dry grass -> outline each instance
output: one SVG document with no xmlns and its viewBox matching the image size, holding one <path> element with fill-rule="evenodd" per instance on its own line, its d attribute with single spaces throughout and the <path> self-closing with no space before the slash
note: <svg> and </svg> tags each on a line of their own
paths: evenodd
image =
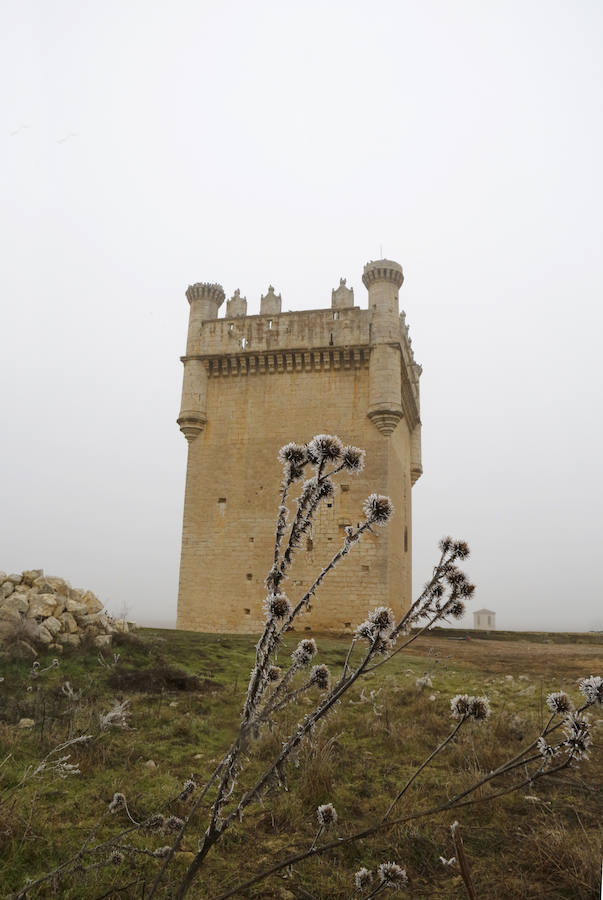
<svg viewBox="0 0 603 900">
<path fill-rule="evenodd" d="M 339 812 L 339 835 L 362 827 L 383 812 L 389 800 L 450 727 L 448 700 L 455 692 L 488 693 L 494 712 L 488 725 L 467 727 L 419 778 L 404 798 L 400 813 L 422 809 L 459 791 L 510 756 L 542 726 L 546 693 L 563 687 L 576 697 L 576 679 L 601 670 L 602 643 L 548 643 L 526 640 L 453 640 L 439 633 L 413 644 L 412 651 L 375 673 L 328 718 L 288 772 L 288 790 L 269 793 L 211 856 L 197 895 L 210 898 L 267 865 L 274 855 L 309 845 L 316 831 L 316 806 L 332 800 Z M 116 790 L 126 792 L 135 818 L 148 816 L 192 774 L 205 779 L 234 733 L 253 655 L 252 638 L 150 631 L 121 646 L 118 672 L 136 673 L 132 683 L 112 680 L 117 674 L 86 653 L 69 653 L 59 668 L 34 681 L 24 660 L 0 660 L 3 719 L 0 723 L 0 758 L 11 754 L 0 789 L 10 789 L 25 767 L 70 733 L 90 728 L 116 695 L 131 700 L 131 730 L 108 732 L 102 739 L 73 750 L 83 775 L 68 782 L 36 781 L 0 810 L 0 891 L 3 895 L 61 860 L 81 842 Z M 295 898 L 349 898 L 353 872 L 361 865 L 373 867 L 385 859 L 398 859 L 409 871 L 412 898 L 462 898 L 465 892 L 456 869 L 443 867 L 438 857 L 453 855 L 449 826 L 458 817 L 479 898 L 598 898 L 601 851 L 601 728 L 591 761 L 550 784 L 540 783 L 513 796 L 414 821 L 297 866 L 249 891 L 248 897 L 282 898 L 286 889 Z M 140 897 L 157 864 L 149 860 L 134 877 L 125 867 L 98 870 L 89 881 L 62 884 L 59 895 L 67 900 L 96 898 L 132 881 L 135 886 L 109 896 Z M 245 786 L 275 752 L 314 698 L 306 698 L 253 746 Z M 317 635 L 321 660 L 334 669 L 342 662 L 345 642 Z M 59 687 L 67 678 L 83 695 L 74 711 Z M 196 846 L 194 828 L 175 867 L 175 878 Z M 165 680 L 158 694 L 151 673 L 177 671 L 179 678 Z M 418 690 L 415 679 L 429 672 L 434 686 Z M 32 731 L 15 727 L 23 715 L 37 720 Z M 113 818 L 98 836 L 112 834 L 119 823 Z M 138 839 L 143 846 L 157 846 L 167 841 L 162 835 L 158 840 Z M 177 801 L 169 811 L 182 816 L 187 806 Z M 150 757 L 158 763 L 155 771 L 142 765 Z"/>
</svg>

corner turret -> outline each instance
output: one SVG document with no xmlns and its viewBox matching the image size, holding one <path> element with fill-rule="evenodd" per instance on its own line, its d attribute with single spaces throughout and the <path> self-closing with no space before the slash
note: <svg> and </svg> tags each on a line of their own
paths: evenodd
<svg viewBox="0 0 603 900">
<path fill-rule="evenodd" d="M 392 434 L 403 414 L 401 390 L 401 364 L 399 306 L 399 291 L 404 279 L 402 267 L 396 262 L 384 259 L 367 263 L 364 268 L 363 281 L 369 292 L 370 332 L 371 354 L 369 376 L 369 403 L 368 416 L 381 433 L 387 436 Z"/>
</svg>

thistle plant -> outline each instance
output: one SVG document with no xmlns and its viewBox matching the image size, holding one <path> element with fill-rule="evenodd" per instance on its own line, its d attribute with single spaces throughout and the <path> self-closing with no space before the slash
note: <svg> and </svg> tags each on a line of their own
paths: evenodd
<svg viewBox="0 0 603 900">
<path fill-rule="evenodd" d="M 178 794 L 136 821 L 123 794 L 116 793 L 102 817 L 122 818 L 125 828 L 97 844 L 91 836 L 72 859 L 23 889 L 18 898 L 52 878 L 85 868 L 84 859 L 98 860 L 87 867 L 120 866 L 126 861 L 131 872 L 137 856 L 157 859 L 157 871 L 146 897 L 150 900 L 164 890 L 170 867 L 188 832 L 186 850 L 190 850 L 193 829 L 196 834 L 192 860 L 179 880 L 170 872 L 169 896 L 181 900 L 191 892 L 211 851 L 231 828 L 244 829 L 246 814 L 260 805 L 267 793 L 287 786 L 288 769 L 305 746 L 312 745 L 318 726 L 336 709 L 343 697 L 369 675 L 404 650 L 438 622 L 461 618 L 476 588 L 459 566 L 470 555 L 467 542 L 446 537 L 440 542 L 438 559 L 428 582 L 398 622 L 391 608 L 381 605 L 367 611 L 366 619 L 356 625 L 341 668 L 335 672 L 316 660 L 319 649 L 314 638 L 303 638 L 287 657 L 283 652 L 285 634 L 317 598 L 318 589 L 331 571 L 349 555 L 368 533 L 375 535 L 390 521 L 393 510 L 390 498 L 371 492 L 362 506 L 362 518 L 356 527 L 347 526 L 340 546 L 308 586 L 294 599 L 285 590 L 293 562 L 323 503 L 334 495 L 337 477 L 344 472 L 356 476 L 363 470 L 365 452 L 323 433 L 306 444 L 288 443 L 278 453 L 282 474 L 272 554 L 265 582 L 264 627 L 255 648 L 255 657 L 235 737 L 204 785 L 188 777 Z M 467 729 L 477 735 L 487 726 L 492 711 L 488 697 L 461 693 L 450 699 L 450 731 L 392 794 L 385 809 L 360 830 L 342 808 L 330 800 L 317 808 L 312 842 L 282 855 L 262 871 L 217 897 L 247 896 L 249 888 L 302 861 L 368 838 L 407 822 L 502 796 L 586 759 L 591 745 L 591 723 L 584 710 L 602 703 L 602 678 L 592 675 L 579 683 L 584 703 L 575 710 L 569 697 L 559 690 L 545 699 L 550 717 L 540 732 L 516 755 L 454 796 L 434 797 L 428 806 L 409 805 L 408 791 L 427 766 Z M 363 865 L 356 873 L 351 890 L 364 900 L 381 892 L 405 891 L 409 880 L 402 861 L 383 861 L 374 871 Z M 253 779 L 248 771 L 252 743 L 278 722 L 284 736 L 278 749 Z M 127 704 L 124 700 L 101 717 L 100 728 L 126 727 Z M 318 694 L 303 714 L 290 715 L 300 700 L 314 697 Z M 187 812 L 175 816 L 169 807 L 174 802 L 187 803 Z M 123 840 L 136 832 L 147 845 L 140 847 Z M 496 782 L 500 789 L 487 793 L 479 789 Z"/>
</svg>

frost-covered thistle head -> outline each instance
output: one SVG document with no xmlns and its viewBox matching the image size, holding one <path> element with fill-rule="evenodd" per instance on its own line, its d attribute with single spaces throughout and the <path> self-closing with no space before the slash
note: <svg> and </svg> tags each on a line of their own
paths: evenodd
<svg viewBox="0 0 603 900">
<path fill-rule="evenodd" d="M 439 541 L 439 548 L 443 553 L 447 553 L 451 548 L 454 543 L 452 537 L 446 536 Z"/>
<path fill-rule="evenodd" d="M 357 890 L 362 890 L 368 888 L 372 882 L 373 878 L 372 872 L 365 867 L 363 867 L 357 871 L 354 876 L 354 883 Z"/>
<path fill-rule="evenodd" d="M 124 794 L 119 792 L 115 792 L 108 808 L 110 813 L 113 814 L 123 807 L 124 807 L 126 803 L 126 799 Z"/>
<path fill-rule="evenodd" d="M 600 676 L 591 676 L 588 678 L 582 679 L 579 684 L 579 689 L 583 695 L 587 703 L 590 705 L 596 704 L 602 707 L 603 703 L 603 678 Z"/>
<path fill-rule="evenodd" d="M 343 465 L 346 470 L 354 474 L 358 474 L 362 471 L 364 467 L 365 451 L 359 448 L 352 446 L 346 446 L 343 451 L 342 462 Z"/>
<path fill-rule="evenodd" d="M 164 858 L 168 856 L 171 850 L 171 846 L 166 846 L 155 849 L 153 852 L 153 856 L 157 858 Z"/>
<path fill-rule="evenodd" d="M 369 524 L 375 524 L 380 526 L 384 526 L 390 518 L 393 512 L 393 505 L 389 497 L 373 493 L 363 502 L 363 511 Z"/>
<path fill-rule="evenodd" d="M 109 862 L 113 865 L 117 866 L 122 864 L 125 858 L 124 854 L 120 850 L 114 849 L 109 856 Z"/>
<path fill-rule="evenodd" d="M 491 710 L 489 700 L 486 696 L 482 696 L 478 697 L 470 697 L 469 716 L 477 721 L 484 721 L 490 716 Z"/>
<path fill-rule="evenodd" d="M 384 862 L 378 866 L 377 872 L 380 882 L 387 887 L 396 888 L 400 888 L 408 883 L 408 878 L 405 869 L 393 862 Z"/>
<path fill-rule="evenodd" d="M 300 666 L 307 666 L 318 650 L 314 639 L 302 639 L 291 655 L 292 660 Z"/>
<path fill-rule="evenodd" d="M 390 607 L 380 606 L 369 612 L 368 621 L 374 626 L 374 630 L 381 634 L 388 633 L 392 628 L 395 621 L 393 612 Z"/>
<path fill-rule="evenodd" d="M 190 779 L 185 780 L 181 793 L 179 795 L 178 799 L 182 801 L 187 800 L 194 791 L 196 787 L 196 784 L 194 780 L 189 778 Z"/>
<path fill-rule="evenodd" d="M 317 665 L 312 668 L 310 678 L 311 683 L 315 684 L 320 690 L 325 690 L 329 687 L 330 675 L 329 669 L 326 665 L 323 664 Z"/>
<path fill-rule="evenodd" d="M 312 464 L 317 465 L 321 463 L 337 462 L 341 459 L 344 448 L 340 439 L 336 436 L 324 434 L 314 436 L 307 446 L 308 459 Z"/>
<path fill-rule="evenodd" d="M 450 702 L 451 708 L 451 713 L 452 717 L 458 720 L 467 718 L 469 714 L 471 698 L 466 694 L 461 695 L 459 694 L 452 698 Z"/>
<path fill-rule="evenodd" d="M 164 826 L 166 830 L 176 832 L 180 830 L 184 824 L 184 820 L 176 816 L 169 816 L 165 821 Z"/>
<path fill-rule="evenodd" d="M 321 827 L 328 827 L 336 824 L 338 817 L 334 806 L 330 803 L 318 806 L 317 811 L 317 816 L 318 822 Z"/>
<path fill-rule="evenodd" d="M 294 442 L 291 442 L 280 448 L 278 455 L 278 460 L 283 464 L 292 464 L 296 466 L 302 466 L 306 464 L 307 460 L 307 450 L 305 445 L 298 444 Z"/>
<path fill-rule="evenodd" d="M 557 748 L 548 744 L 545 739 L 545 738 L 541 736 L 537 739 L 536 746 L 537 750 L 544 760 L 549 760 L 555 757 L 559 752 Z"/>
<path fill-rule="evenodd" d="M 279 666 L 271 665 L 267 672 L 267 677 L 269 682 L 275 682 L 279 680 L 281 676 L 282 672 L 281 668 Z"/>
<path fill-rule="evenodd" d="M 546 699 L 546 705 L 551 713 L 563 715 L 571 711 L 573 707 L 572 702 L 569 697 L 565 692 L 560 691 L 549 694 Z"/>
<path fill-rule="evenodd" d="M 563 729 L 566 736 L 565 744 L 572 758 L 577 760 L 584 759 L 588 759 L 588 748 L 592 742 L 592 738 L 590 733 L 591 727 L 591 723 L 586 717 L 574 712 L 568 714 Z"/>
<path fill-rule="evenodd" d="M 458 558 L 463 559 L 469 556 L 470 550 L 468 544 L 464 541 L 455 541 L 452 548 L 454 556 Z"/>
<path fill-rule="evenodd" d="M 158 832 L 164 830 L 165 826 L 165 817 L 161 814 L 154 814 L 147 819 L 143 824 L 145 830 L 153 833 Z"/>
<path fill-rule="evenodd" d="M 286 594 L 279 592 L 268 595 L 264 603 L 264 608 L 267 618 L 272 619 L 281 620 L 287 617 L 291 611 L 291 606 Z"/>
<path fill-rule="evenodd" d="M 462 618 L 466 610 L 465 603 L 461 600 L 457 599 L 453 599 L 445 606 L 444 611 L 445 615 L 458 619 Z"/>
<path fill-rule="evenodd" d="M 357 637 L 371 641 L 373 641 L 375 637 L 376 633 L 376 629 L 372 622 L 366 620 L 357 627 L 356 632 Z"/>
</svg>

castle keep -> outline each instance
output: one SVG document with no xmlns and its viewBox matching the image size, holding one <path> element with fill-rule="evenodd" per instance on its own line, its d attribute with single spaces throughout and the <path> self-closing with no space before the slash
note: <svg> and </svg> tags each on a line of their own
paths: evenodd
<svg viewBox="0 0 603 900">
<path fill-rule="evenodd" d="M 415 362 L 404 314 L 399 312 L 399 290 L 404 280 L 401 265 L 382 259 L 365 265 L 362 280 L 368 291 L 368 309 L 354 306 L 354 292 L 343 279 L 332 293 L 331 308 L 296 312 L 281 312 L 281 298 L 271 286 L 261 300 L 260 315 L 246 316 L 247 303 L 237 290 L 226 306 L 225 318 L 217 318 L 226 295 L 219 284 L 197 283 L 187 289 L 190 313 L 179 427 L 189 441 L 177 620 L 178 628 L 212 632 L 259 632 L 263 625 L 264 578 L 271 564 L 281 471 L 276 453 L 288 441 L 307 442 L 318 433 L 329 433 L 366 450 L 366 467 L 359 477 L 341 475 L 334 498 L 320 507 L 313 534 L 300 550 L 284 588 L 294 603 L 343 541 L 346 526 L 360 521 L 363 500 L 372 492 L 390 495 L 396 509 L 389 525 L 374 536 L 368 534 L 343 563 L 328 576 L 298 629 L 343 632 L 364 621 L 369 607 L 390 605 L 398 618 L 411 600 L 411 487 L 422 473 L 419 404 L 420 366 Z"/>
</svg>

